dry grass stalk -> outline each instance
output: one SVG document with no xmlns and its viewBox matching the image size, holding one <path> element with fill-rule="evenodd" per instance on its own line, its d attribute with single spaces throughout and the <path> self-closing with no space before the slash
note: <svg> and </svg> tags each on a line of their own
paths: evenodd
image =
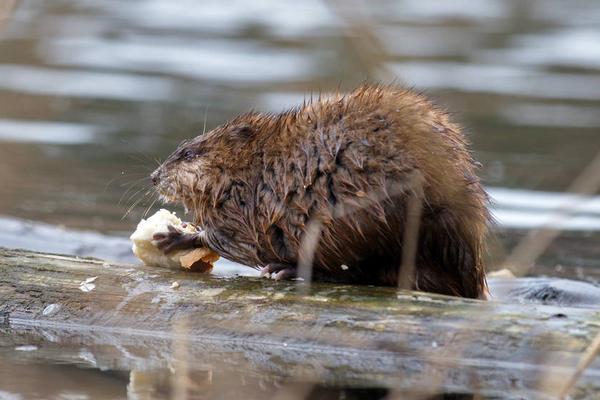
<svg viewBox="0 0 600 400">
<path fill-rule="evenodd" d="M 312 279 L 312 270 L 315 254 L 321 234 L 322 224 L 319 220 L 314 219 L 309 222 L 305 233 L 302 240 L 298 257 L 298 277 L 303 279 L 306 284 L 303 288 L 307 288 Z"/>
<path fill-rule="evenodd" d="M 333 12 L 346 22 L 343 28 L 346 35 L 356 49 L 356 53 L 364 67 L 366 68 L 371 76 L 377 80 L 392 81 L 395 79 L 395 75 L 391 69 L 383 62 L 388 56 L 386 48 L 379 37 L 374 28 L 375 23 L 369 16 L 364 1 L 358 0 L 330 0 L 323 3 L 329 6 Z"/>
<path fill-rule="evenodd" d="M 17 1 L 19 0 L 2 0 L 0 3 L 0 31 L 2 31 L 5 26 L 8 22 L 16 9 Z"/>
<path fill-rule="evenodd" d="M 598 152 L 594 158 L 583 171 L 568 188 L 567 193 L 571 193 L 583 196 L 579 202 L 567 204 L 563 205 L 557 212 L 556 217 L 544 227 L 531 231 L 515 248 L 505 261 L 502 267 L 510 270 L 517 276 L 523 276 L 534 263 L 538 259 L 562 230 L 556 227 L 571 215 L 575 211 L 580 203 L 586 200 L 585 196 L 589 196 L 595 194 L 600 188 L 600 152 Z"/>
<path fill-rule="evenodd" d="M 414 193 L 408 199 L 406 214 L 406 223 L 403 238 L 402 260 L 398 277 L 398 288 L 406 290 L 411 290 L 414 286 L 415 280 L 415 268 L 420 227 L 420 223 L 422 212 L 422 198 L 423 194 L 422 185 L 422 175 L 414 175 L 411 184 Z"/>
<path fill-rule="evenodd" d="M 189 325 L 187 317 L 183 317 L 176 320 L 173 325 L 173 353 L 172 362 L 173 372 L 171 376 L 172 400 L 187 400 L 188 396 L 188 389 L 190 385 L 190 374 L 189 367 L 190 363 L 189 356 Z"/>
<path fill-rule="evenodd" d="M 590 345 L 586 349 L 572 375 L 568 377 L 564 386 L 560 392 L 559 399 L 563 400 L 576 384 L 579 379 L 580 379 L 584 372 L 594 360 L 600 352 L 600 331 Z"/>
</svg>

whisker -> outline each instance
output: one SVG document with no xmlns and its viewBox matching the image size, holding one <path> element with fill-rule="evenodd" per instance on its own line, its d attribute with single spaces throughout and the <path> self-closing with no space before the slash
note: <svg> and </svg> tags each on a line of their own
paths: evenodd
<svg viewBox="0 0 600 400">
<path fill-rule="evenodd" d="M 124 187 L 124 186 L 139 182 L 145 179 L 150 179 L 147 173 L 145 171 L 144 173 L 140 172 L 127 174 L 123 171 L 118 174 L 118 175 L 107 181 L 103 189 L 102 193 L 105 193 L 110 185 L 120 180 L 120 179 L 124 179 L 132 175 L 141 175 L 141 177 L 136 179 L 122 182 L 118 182 L 119 187 Z"/>
<path fill-rule="evenodd" d="M 128 155 L 129 158 L 141 163 L 142 164 L 146 164 L 147 160 L 140 158 L 135 155 L 130 155 L 132 154 Z"/>
<path fill-rule="evenodd" d="M 149 181 L 151 177 L 147 176 L 143 176 L 143 177 L 128 181 L 120 183 L 120 187 L 122 187 L 130 185 L 141 182 L 145 180 Z"/>
<path fill-rule="evenodd" d="M 142 216 L 144 219 L 150 210 L 154 205 L 157 202 L 158 198 L 159 197 L 155 197 L 155 198 L 146 209 Z"/>
<path fill-rule="evenodd" d="M 147 194 L 142 196 L 132 204 L 127 210 L 121 219 L 122 220 L 129 215 L 130 212 L 147 196 L 148 192 L 145 193 Z"/>
<path fill-rule="evenodd" d="M 128 175 L 148 175 L 152 172 L 152 168 L 149 166 L 147 162 L 145 162 L 141 164 L 130 164 L 128 167 L 128 171 L 123 171 L 123 175 L 127 174 Z"/>
<path fill-rule="evenodd" d="M 127 187 L 127 189 L 122 193 L 118 202 L 119 206 L 123 200 L 131 191 L 136 189 L 139 187 L 138 184 L 143 182 L 142 189 L 148 186 L 148 184 L 144 182 L 150 179 L 149 176 L 145 175 L 145 176 L 135 179 L 126 181 L 119 183 L 119 188 Z"/>
<path fill-rule="evenodd" d="M 132 201 L 135 197 L 147 187 L 143 186 L 137 190 L 126 199 L 126 202 Z M 121 199 L 118 204 L 120 204 L 122 199 Z M 126 192 L 127 194 L 127 191 Z"/>
<path fill-rule="evenodd" d="M 137 160 L 144 163 L 148 161 L 152 161 L 152 156 L 149 156 L 151 155 L 145 153 L 138 150 L 137 152 L 136 150 L 136 155 L 142 156 L 145 159 L 141 160 Z M 133 158 L 133 155 L 131 155 L 129 156 Z"/>
<path fill-rule="evenodd" d="M 117 204 L 120 205 L 125 197 L 133 190 L 134 190 L 138 187 L 135 185 L 130 185 L 121 195 Z"/>
<path fill-rule="evenodd" d="M 131 185 L 131 190 L 129 190 L 125 192 L 127 193 L 129 191 L 130 193 L 126 200 L 127 202 L 131 201 L 133 197 L 134 197 L 139 193 L 144 190 L 147 189 L 147 186 L 141 185 L 142 186 L 135 185 Z M 133 192 L 131 195 L 131 191 L 133 190 Z"/>
<path fill-rule="evenodd" d="M 118 179 L 119 179 L 120 176 L 116 176 L 108 181 L 105 185 L 103 189 L 102 194 L 106 193 L 106 192 L 108 188 L 112 183 Z"/>
</svg>

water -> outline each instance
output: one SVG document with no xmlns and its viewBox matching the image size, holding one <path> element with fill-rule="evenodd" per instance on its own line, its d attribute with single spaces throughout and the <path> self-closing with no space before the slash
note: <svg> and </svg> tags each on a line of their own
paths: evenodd
<svg viewBox="0 0 600 400">
<path fill-rule="evenodd" d="M 0 42 L 0 127 L 3 192 L 0 201 L 2 214 L 110 233 L 127 233 L 145 209 L 141 204 L 123 219 L 124 212 L 137 199 L 122 195 L 131 183 L 153 170 L 155 158 L 164 158 L 180 140 L 199 134 L 205 122 L 209 129 L 237 114 L 252 109 L 276 111 L 297 103 L 311 93 L 353 87 L 366 80 L 378 80 L 381 67 L 393 72 L 393 78 L 427 92 L 467 127 L 477 156 L 484 163 L 483 174 L 487 185 L 559 192 L 565 190 L 599 149 L 600 61 L 597 24 L 600 14 L 591 1 L 576 1 L 567 6 L 559 2 L 527 1 L 445 2 L 444 6 L 429 1 L 376 2 L 360 9 L 370 31 L 383 44 L 380 52 L 367 53 L 336 3 L 306 2 L 234 2 L 226 7 L 215 1 L 205 1 L 200 8 L 193 1 L 173 2 L 154 0 L 127 3 L 107 1 L 17 1 L 9 19 L 3 24 Z"/>
<path fill-rule="evenodd" d="M 600 8 L 595 0 L 531 0 L 377 1 L 353 3 L 311 0 L 301 2 L 264 0 L 248 2 L 141 0 L 124 2 L 107 0 L 3 0 L 0 4 L 0 221 L 0 246 L 62 251 L 125 261 L 131 260 L 123 240 L 151 204 L 141 198 L 149 187 L 146 175 L 180 142 L 249 109 L 279 111 L 296 104 L 310 94 L 352 88 L 365 81 L 396 80 L 423 91 L 450 110 L 468 132 L 477 158 L 483 163 L 482 175 L 494 199 L 499 239 L 493 243 L 489 265 L 498 265 L 527 230 L 556 220 L 555 209 L 578 200 L 563 193 L 600 150 Z M 600 276 L 600 213 L 598 197 L 581 201 L 572 217 L 558 219 L 557 225 L 565 230 L 529 273 L 597 281 Z M 92 387 L 108 379 L 118 383 L 106 398 L 126 397 L 123 375 L 96 373 Z M 0 392 L 0 399 L 36 397 L 21 386 L 13 391 Z M 25 364 L 37 380 L 47 368 Z M 54 398 L 77 398 L 66 386 Z M 67 228 L 63 236 L 42 222 Z M 88 374 L 67 366 L 65 374 Z M 73 229 L 92 232 L 72 236 Z"/>
</svg>

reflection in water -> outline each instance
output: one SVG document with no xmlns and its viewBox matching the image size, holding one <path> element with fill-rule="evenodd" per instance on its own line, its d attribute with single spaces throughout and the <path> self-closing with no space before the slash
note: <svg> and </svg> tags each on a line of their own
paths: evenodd
<svg viewBox="0 0 600 400">
<path fill-rule="evenodd" d="M 584 76 L 576 74 L 540 72 L 533 73 L 529 70 L 519 67 L 469 63 L 447 62 L 401 62 L 393 65 L 393 69 L 398 76 L 418 87 L 435 89 L 439 90 L 448 89 L 469 92 L 530 98 L 547 99 L 584 100 L 596 101 L 600 100 L 600 94 L 596 89 L 600 84 L 600 76 Z"/>
<path fill-rule="evenodd" d="M 81 365 L 54 364 L 49 367 L 47 361 L 23 360 L 11 360 L 3 357 L 0 367 L 0 400 L 45 399 L 67 400 L 78 399 L 95 399 L 102 400 L 123 399 L 127 398 L 126 386 L 128 377 L 123 372 L 103 371 L 97 369 L 85 368 Z"/>
<path fill-rule="evenodd" d="M 341 338 L 338 343 L 311 348 L 291 343 L 290 348 L 281 343 L 273 343 L 264 349 L 264 339 L 244 341 L 244 330 L 231 337 L 194 335 L 192 342 L 185 346 L 189 363 L 183 365 L 178 362 L 177 340 L 161 332 L 154 338 L 150 331 L 145 335 L 113 332 L 71 331 L 49 328 L 32 329 L 14 326 L 0 330 L 0 352 L 3 362 L 0 366 L 0 392 L 1 398 L 54 399 L 80 398 L 145 400 L 152 399 L 368 399 L 476 399 L 544 398 L 544 389 L 536 385 L 539 372 L 535 365 L 527 361 L 507 363 L 497 360 L 465 359 L 459 366 L 451 364 L 446 369 L 443 355 L 450 349 L 430 349 L 439 356 L 414 356 L 399 343 L 382 343 L 371 352 L 361 349 L 361 354 L 355 354 L 344 347 L 348 340 Z M 583 381 L 590 391 L 597 390 L 598 369 L 593 369 Z M 16 350 L 16 343 L 36 343 L 37 349 L 24 354 Z M 486 394 L 469 394 L 469 387 Z M 429 370 L 439 382 L 422 373 Z M 564 368 L 549 368 L 549 372 L 558 373 Z M 515 394 L 502 393 L 508 389 L 515 390 Z"/>
<path fill-rule="evenodd" d="M 49 45 L 50 62 L 60 65 L 116 69 L 123 69 L 141 72 L 154 72 L 158 69 L 164 73 L 197 79 L 216 80 L 226 80 L 234 84 L 238 82 L 243 85 L 258 82 L 273 82 L 302 80 L 317 72 L 311 64 L 309 55 L 298 51 L 275 50 L 253 41 L 242 41 L 238 43 L 224 40 L 195 40 L 183 46 L 181 39 L 169 40 L 158 38 L 132 38 L 132 40 L 91 40 L 71 39 L 58 41 Z"/>
<path fill-rule="evenodd" d="M 34 95 L 41 95 L 72 98 L 117 100 L 124 101 L 166 101 L 172 98 L 175 94 L 171 83 L 166 79 L 158 77 L 146 77 L 134 74 L 112 73 L 63 69 L 59 70 L 22 65 L 0 64 L 0 74 L 3 78 L 0 82 L 1 89 Z M 51 137 L 53 132 L 46 132 L 40 129 L 40 133 Z"/>
<path fill-rule="evenodd" d="M 539 192 L 523 190 L 515 190 L 503 188 L 487 188 L 492 202 L 492 213 L 498 224 L 505 228 L 534 229 L 545 227 L 558 228 L 563 230 L 594 231 L 600 230 L 600 197 L 594 197 L 562 193 Z"/>
<path fill-rule="evenodd" d="M 302 398 L 308 400 L 381 400 L 389 398 L 391 391 L 385 388 L 350 388 L 325 386 L 308 382 L 271 384 L 266 380 L 252 379 L 242 382 L 233 377 L 225 377 L 224 381 L 213 382 L 211 369 L 195 369 L 189 374 L 185 392 L 181 397 L 174 397 L 174 393 L 182 389 L 173 386 L 171 382 L 178 372 L 170 368 L 123 371 L 107 371 L 89 367 L 57 364 L 51 368 L 33 363 L 26 365 L 18 362 L 8 361 L 0 364 L 0 400 L 43 399 L 70 400 L 74 399 L 115 400 L 121 399 L 134 400 L 187 399 L 241 399 L 298 398 L 299 393 L 303 394 Z M 399 398 L 418 398 L 424 400 L 468 400 L 477 398 L 472 394 L 458 393 L 431 394 L 414 392 L 396 393 Z M 476 397 L 481 399 L 490 397 Z"/>
<path fill-rule="evenodd" d="M 506 120 L 516 125 L 550 127 L 562 127 L 567 128 L 571 127 L 580 128 L 600 128 L 600 117 L 597 108 L 592 107 L 569 105 L 544 105 L 514 102 L 516 103 L 508 105 L 500 113 Z"/>
<path fill-rule="evenodd" d="M 94 141 L 96 134 L 94 127 L 81 124 L 72 123 L 46 122 L 38 121 L 34 122 L 19 120 L 0 120 L 0 140 L 16 142 L 34 142 L 66 145 L 88 143 Z"/>
</svg>

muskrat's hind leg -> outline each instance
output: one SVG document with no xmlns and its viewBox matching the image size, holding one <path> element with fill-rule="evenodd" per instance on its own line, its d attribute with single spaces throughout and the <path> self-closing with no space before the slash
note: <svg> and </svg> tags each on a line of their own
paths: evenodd
<svg viewBox="0 0 600 400">
<path fill-rule="evenodd" d="M 191 249 L 201 247 L 206 247 L 203 232 L 195 233 L 190 233 L 182 232 L 170 224 L 168 227 L 168 232 L 160 233 L 155 233 L 153 236 L 153 240 L 158 248 L 167 254 L 176 250 L 180 250 Z"/>
<path fill-rule="evenodd" d="M 292 279 L 297 277 L 297 270 L 296 266 L 288 264 L 274 263 L 270 263 L 261 269 L 261 278 L 266 276 L 271 277 L 276 280 L 287 280 Z"/>
<path fill-rule="evenodd" d="M 423 220 L 421 226 L 421 235 L 419 243 L 419 252 L 420 256 L 418 260 L 416 288 L 425 291 L 463 297 L 485 299 L 487 291 L 483 266 L 483 246 L 482 241 L 483 233 L 478 234 L 471 228 L 476 227 L 479 222 L 482 233 L 485 224 L 470 218 L 465 222 L 453 220 L 450 214 L 439 213 L 433 218 Z"/>
</svg>

